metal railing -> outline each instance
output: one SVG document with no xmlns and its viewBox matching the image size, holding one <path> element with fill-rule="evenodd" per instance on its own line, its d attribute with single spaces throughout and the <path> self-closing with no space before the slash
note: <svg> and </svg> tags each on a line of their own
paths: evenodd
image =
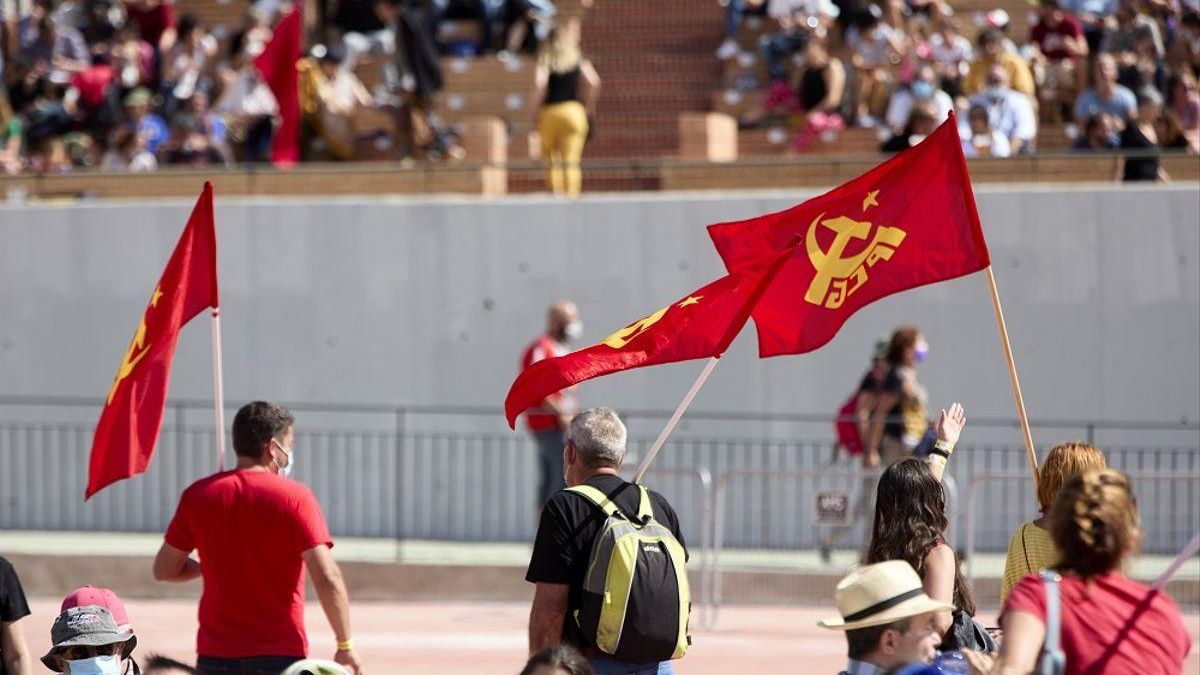
<svg viewBox="0 0 1200 675">
<path fill-rule="evenodd" d="M 723 572 L 720 557 L 725 545 L 727 494 L 731 481 L 740 478 L 761 478 L 765 494 L 770 480 L 787 479 L 792 485 L 783 487 L 794 517 L 790 525 L 799 529 L 808 520 L 802 515 L 809 511 L 818 491 L 831 489 L 855 494 L 856 498 L 851 509 L 852 518 L 848 524 L 850 539 L 856 542 L 866 542 L 873 514 L 873 492 L 882 470 L 845 470 L 823 468 L 819 469 L 737 469 L 724 471 L 718 474 L 713 492 L 715 518 L 714 523 L 713 547 L 715 574 L 711 595 L 718 610 L 723 600 Z M 943 476 L 947 513 L 952 515 L 958 503 L 956 483 L 952 475 Z M 795 548 L 817 549 L 817 541 L 806 541 L 804 545 Z M 810 534 L 814 537 L 821 527 L 811 523 Z M 789 513 L 787 509 L 776 509 L 777 512 Z"/>
<path fill-rule="evenodd" d="M 714 626 L 716 618 L 716 606 L 713 594 L 716 560 L 713 544 L 713 507 L 714 501 L 712 476 L 706 468 L 690 469 L 672 469 L 650 468 L 646 474 L 654 479 L 670 477 L 694 478 L 700 489 L 694 492 L 689 500 L 678 490 L 678 486 L 656 484 L 655 488 L 676 508 L 683 504 L 689 504 L 695 513 L 699 513 L 699 524 L 700 536 L 698 548 L 688 546 L 693 561 L 699 559 L 700 575 L 699 594 L 692 593 L 693 605 L 699 607 L 699 612 L 693 614 L 699 618 L 699 625 L 706 628 Z"/>
<path fill-rule="evenodd" d="M 312 487 L 325 511 L 331 530 L 339 536 L 472 541 L 529 542 L 536 531 L 536 447 L 527 434 L 504 429 L 498 411 L 490 408 L 300 404 L 289 406 L 302 415 L 297 428 L 298 478 Z M 829 416 L 697 411 L 669 443 L 653 469 L 651 485 L 676 506 L 687 541 L 698 542 L 699 590 L 705 620 L 713 620 L 721 595 L 721 552 L 732 548 L 777 551 L 814 551 L 822 531 L 807 519 L 817 481 L 842 481 L 852 494 L 865 476 L 852 459 L 831 463 L 832 442 L 798 440 L 778 422 L 820 423 L 808 438 L 832 433 Z M 82 501 L 97 400 L 0 396 L 0 529 L 162 532 L 184 487 L 212 471 L 215 439 L 209 402 L 172 400 L 153 461 L 146 474 L 111 486 L 86 503 Z M 962 503 L 950 495 L 952 528 L 966 528 L 968 552 L 1003 552 L 1015 524 L 1037 514 L 1024 451 L 1017 443 L 989 445 L 963 443 L 948 468 L 947 477 L 969 487 Z M 1139 490 L 1147 553 L 1173 554 L 1200 524 L 1200 443 L 1191 442 L 1196 426 L 1186 419 L 1178 423 L 1131 423 L 1124 427 L 1180 431 L 1186 442 L 1173 447 L 1105 446 L 1110 464 L 1135 476 L 1174 476 L 1168 488 Z M 631 428 L 631 456 L 648 447 L 667 411 L 624 411 Z M 43 414 L 90 421 L 20 422 Z M 856 549 L 865 538 L 863 526 L 845 533 Z M 980 480 L 1004 474 L 1002 491 Z M 1121 422 L 1090 423 L 1095 430 L 1122 426 Z M 973 429 L 989 423 L 972 417 Z M 746 434 L 719 433 L 736 428 Z M 1013 421 L 998 419 L 1006 429 Z"/>
<path fill-rule="evenodd" d="M 280 402 L 294 412 L 370 416 L 383 423 L 371 426 L 390 429 L 401 437 L 417 419 L 426 418 L 441 420 L 450 417 L 471 418 L 483 421 L 489 430 L 503 430 L 503 413 L 500 406 L 347 403 L 313 402 Z M 1052 430 L 1094 444 L 1106 432 L 1165 432 L 1187 435 L 1186 443 L 1194 443 L 1200 449 L 1200 414 L 1196 417 L 1183 416 L 1175 420 L 1145 420 L 1045 418 L 1030 418 L 1030 426 L 1039 431 Z M 697 410 L 689 410 L 679 429 L 686 432 L 690 424 L 701 423 L 724 423 L 822 425 L 829 429 L 838 421 L 858 422 L 857 416 L 847 416 L 840 421 L 837 416 L 819 413 Z M 102 399 L 76 396 L 24 396 L 0 395 L 0 407 L 74 410 L 85 414 L 89 421 L 102 409 Z M 186 426 L 192 413 L 199 413 L 204 420 L 211 419 L 212 399 L 171 398 L 166 402 L 165 422 L 179 428 Z M 1020 427 L 1016 417 L 971 416 L 970 430 L 1017 431 Z M 670 418 L 673 409 L 624 408 L 619 411 L 623 419 L 629 424 Z M 448 424 L 435 424 L 431 428 L 435 430 L 455 427 Z M 236 408 L 230 404 L 226 412 L 233 412 Z"/>
<path fill-rule="evenodd" d="M 1138 504 L 1138 510 L 1142 528 L 1146 535 L 1142 547 L 1142 552 L 1171 555 L 1182 548 L 1192 534 L 1200 529 L 1200 473 L 1192 471 L 1176 473 L 1154 472 L 1128 472 Z M 1015 483 L 1017 492 L 1028 502 L 1033 493 L 1033 485 L 1028 472 L 986 472 L 971 476 L 965 495 L 965 522 L 964 557 L 967 562 L 967 579 L 974 583 L 977 569 L 973 563 L 977 547 L 979 524 L 978 496 L 988 484 Z M 1006 540 L 1021 522 L 1010 513 L 1006 518 L 1007 530 L 1000 532 Z M 1110 466 L 1119 466 L 1110 460 Z"/>
</svg>

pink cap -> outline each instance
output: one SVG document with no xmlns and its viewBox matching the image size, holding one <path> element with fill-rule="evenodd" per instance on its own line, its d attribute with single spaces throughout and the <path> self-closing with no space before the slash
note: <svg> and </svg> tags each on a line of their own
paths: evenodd
<svg viewBox="0 0 1200 675">
<path fill-rule="evenodd" d="M 130 622 L 124 606 L 121 600 L 112 590 L 87 585 L 73 591 L 66 596 L 62 602 L 60 613 L 74 607 L 94 605 L 99 605 L 109 610 L 119 628 L 130 629 Z"/>
</svg>

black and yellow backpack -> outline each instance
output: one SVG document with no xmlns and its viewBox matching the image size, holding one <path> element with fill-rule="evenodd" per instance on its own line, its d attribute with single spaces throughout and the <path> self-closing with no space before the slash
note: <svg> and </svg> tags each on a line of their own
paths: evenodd
<svg viewBox="0 0 1200 675">
<path fill-rule="evenodd" d="M 655 520 L 647 489 L 639 484 L 640 502 L 636 517 L 628 517 L 601 491 L 586 484 L 567 489 L 588 499 L 606 514 L 607 518 L 593 545 L 583 585 L 581 607 L 575 613 L 575 620 L 583 634 L 603 652 L 619 660 L 637 662 L 664 661 L 683 657 L 689 645 L 690 591 L 685 567 L 686 551 L 669 528 Z"/>
</svg>

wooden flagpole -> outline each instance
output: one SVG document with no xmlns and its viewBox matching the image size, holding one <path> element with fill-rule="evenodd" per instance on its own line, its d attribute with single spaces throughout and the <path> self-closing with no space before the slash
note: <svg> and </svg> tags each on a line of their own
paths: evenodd
<svg viewBox="0 0 1200 675">
<path fill-rule="evenodd" d="M 1197 531 L 1190 541 L 1181 551 L 1178 555 L 1152 586 L 1152 590 L 1161 590 L 1185 562 L 1191 557 L 1200 551 L 1200 531 Z"/>
<path fill-rule="evenodd" d="M 786 263 L 791 257 L 802 239 L 798 233 L 789 246 L 776 257 L 748 299 L 743 309 L 744 314 L 740 320 L 731 324 L 717 349 L 718 354 L 710 358 L 688 392 L 678 406 L 637 470 L 633 482 L 640 482 L 680 419 L 708 378 L 724 352 L 744 327 L 753 309 Z"/>
<path fill-rule="evenodd" d="M 1038 464 L 1025 406 L 1020 386 L 1014 358 L 997 288 L 992 266 L 990 264 L 984 271 L 988 283 L 1007 367 L 1014 396 L 1020 425 L 1036 492 L 1037 486 L 1039 481 Z"/>
<path fill-rule="evenodd" d="M 639 483 L 653 462 L 669 436 L 719 361 L 720 356 L 712 356 L 708 361 L 698 377 L 682 400 L 640 464 L 632 482 Z"/>
<path fill-rule="evenodd" d="M 215 402 L 215 413 L 217 460 L 217 471 L 224 471 L 225 467 L 224 405 L 223 392 L 221 340 L 219 307 L 212 307 L 212 336 Z"/>
</svg>

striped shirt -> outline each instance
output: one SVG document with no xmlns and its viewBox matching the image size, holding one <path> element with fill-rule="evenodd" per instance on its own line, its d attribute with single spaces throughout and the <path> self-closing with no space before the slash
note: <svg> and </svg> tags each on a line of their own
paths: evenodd
<svg viewBox="0 0 1200 675">
<path fill-rule="evenodd" d="M 1030 522 L 1022 524 L 1013 534 L 1008 549 L 1003 575 L 1000 600 L 1002 606 L 1013 588 L 1026 575 L 1036 573 L 1057 563 L 1058 556 L 1048 531 Z"/>
</svg>

